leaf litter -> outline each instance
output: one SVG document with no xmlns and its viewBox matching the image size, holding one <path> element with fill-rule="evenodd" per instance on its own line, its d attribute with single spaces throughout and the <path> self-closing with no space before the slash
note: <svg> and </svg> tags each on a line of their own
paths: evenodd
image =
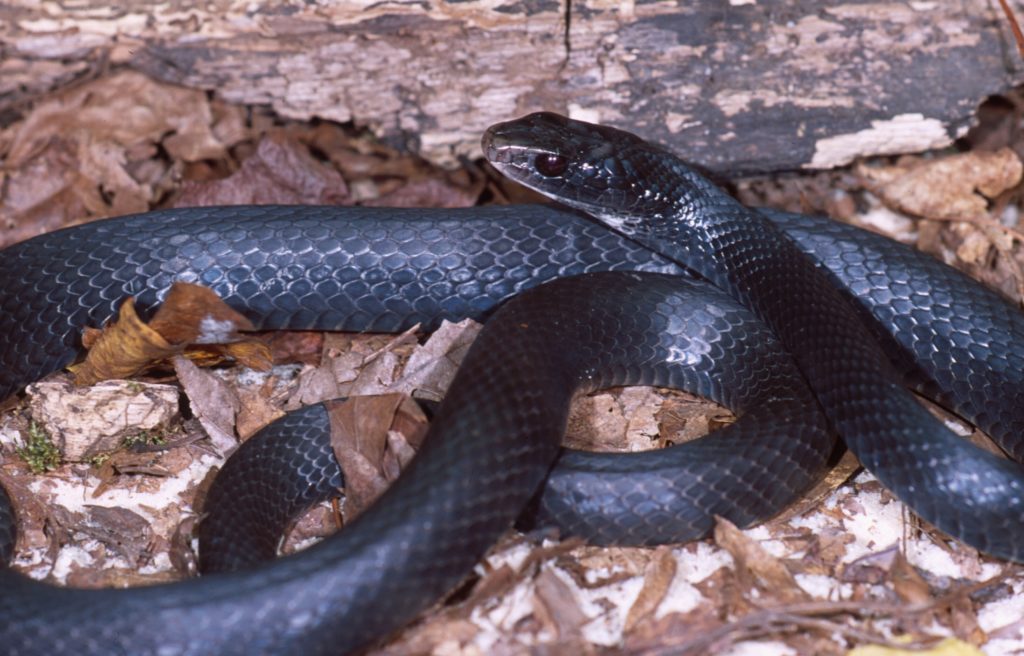
<svg viewBox="0 0 1024 656">
<path fill-rule="evenodd" d="M 652 549 L 599 548 L 510 531 L 459 591 L 373 653 L 412 654 L 628 653 L 633 654 L 901 654 L 1009 654 L 1024 651 L 1024 576 L 1019 567 L 988 559 L 948 540 L 912 516 L 866 473 L 849 480 L 857 464 L 848 457 L 808 501 L 761 526 L 743 531 L 720 520 L 713 539 Z M 188 302 L 146 325 L 125 305 L 127 335 L 107 338 L 115 348 L 85 369 L 93 380 L 143 374 L 143 382 L 113 383 L 119 404 L 175 376 L 189 401 L 156 427 L 141 429 L 131 445 L 82 450 L 47 476 L 33 476 L 15 450 L 30 432 L 28 408 L 18 407 L 0 417 L 1 479 L 14 496 L 24 528 L 16 566 L 32 575 L 85 586 L 133 584 L 187 577 L 195 571 L 189 536 L 208 478 L 235 444 L 287 410 L 339 396 L 382 393 L 341 406 L 337 443 L 362 491 L 338 506 L 322 504 L 299 521 L 283 550 L 288 553 L 334 531 L 405 466 L 423 434 L 425 419 L 410 398 L 439 399 L 478 326 L 448 325 L 423 344 L 419 335 L 248 334 L 243 321 L 229 320 L 229 346 L 212 348 L 196 322 L 219 301 L 188 291 Z M 286 122 L 259 108 L 239 108 L 211 100 L 204 93 L 158 84 L 134 73 L 118 72 L 42 99 L 22 120 L 0 130 L 0 213 L 4 244 L 90 218 L 192 203 L 276 202 L 430 206 L 471 206 L 481 197 L 519 202 L 532 197 L 474 165 L 450 173 L 376 142 L 352 127 Z M 982 123 L 965 141 L 965 153 L 886 159 L 839 171 L 741 181 L 735 190 L 745 202 L 830 214 L 920 245 L 1020 301 L 1022 263 L 1017 229 L 1020 162 L 1005 146 L 1019 146 L 1020 100 L 1012 96 L 1003 114 Z M 570 424 L 570 442 L 590 448 L 634 450 L 680 443 L 732 420 L 722 409 L 684 394 L 644 388 L 602 391 L 577 402 Z M 60 435 L 61 411 L 43 422 Z M 239 359 L 259 369 L 223 366 Z"/>
</svg>

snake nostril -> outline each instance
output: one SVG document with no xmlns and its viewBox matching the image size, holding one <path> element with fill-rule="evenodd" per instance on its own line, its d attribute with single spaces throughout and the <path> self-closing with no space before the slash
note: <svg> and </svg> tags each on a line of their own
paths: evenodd
<svg viewBox="0 0 1024 656">
<path fill-rule="evenodd" d="M 565 173 L 568 166 L 568 161 L 566 157 L 560 155 L 548 153 L 541 153 L 536 156 L 534 163 L 536 170 L 542 175 L 546 177 L 558 177 Z"/>
</svg>

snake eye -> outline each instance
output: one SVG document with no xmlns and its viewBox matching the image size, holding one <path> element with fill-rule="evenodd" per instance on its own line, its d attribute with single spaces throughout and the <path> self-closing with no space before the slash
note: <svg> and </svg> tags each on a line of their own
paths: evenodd
<svg viewBox="0 0 1024 656">
<path fill-rule="evenodd" d="M 566 157 L 560 155 L 547 153 L 543 153 L 536 156 L 534 164 L 537 171 L 542 175 L 549 177 L 557 177 L 562 175 L 566 170 L 568 166 L 568 161 Z"/>
</svg>

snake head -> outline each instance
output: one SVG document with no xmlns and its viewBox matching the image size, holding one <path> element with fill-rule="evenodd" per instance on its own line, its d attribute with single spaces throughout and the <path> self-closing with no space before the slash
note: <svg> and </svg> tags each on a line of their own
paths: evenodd
<svg viewBox="0 0 1024 656">
<path fill-rule="evenodd" d="M 551 198 L 592 215 L 628 234 L 635 232 L 638 221 L 671 213 L 678 189 L 662 181 L 679 179 L 665 175 L 669 167 L 682 164 L 672 154 L 630 133 L 607 126 L 592 124 L 548 112 L 540 112 L 491 126 L 483 135 L 482 146 L 485 156 L 504 175 Z"/>
</svg>

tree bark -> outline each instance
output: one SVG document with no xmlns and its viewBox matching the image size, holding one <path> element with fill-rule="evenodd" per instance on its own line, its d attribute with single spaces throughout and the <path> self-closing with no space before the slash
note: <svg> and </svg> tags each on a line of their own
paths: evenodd
<svg viewBox="0 0 1024 656">
<path fill-rule="evenodd" d="M 0 8 L 0 121 L 9 122 L 32 97 L 115 64 L 133 67 L 159 79 L 211 91 L 232 102 L 269 105 L 286 117 L 353 121 L 442 163 L 479 154 L 478 138 L 486 125 L 534 110 L 547 109 L 623 127 L 665 144 L 699 165 L 727 174 L 842 165 L 862 155 L 910 152 L 945 146 L 966 130 L 980 101 L 1022 81 L 1024 71 L 1007 22 L 996 3 L 985 0 L 892 2 L 852 0 L 704 0 L 674 4 L 597 0 L 488 0 L 403 3 L 362 0 L 334 3 L 220 1 L 197 8 L 182 0 L 133 4 L 119 10 L 100 0 L 54 3 L 15 0 Z"/>
</svg>

